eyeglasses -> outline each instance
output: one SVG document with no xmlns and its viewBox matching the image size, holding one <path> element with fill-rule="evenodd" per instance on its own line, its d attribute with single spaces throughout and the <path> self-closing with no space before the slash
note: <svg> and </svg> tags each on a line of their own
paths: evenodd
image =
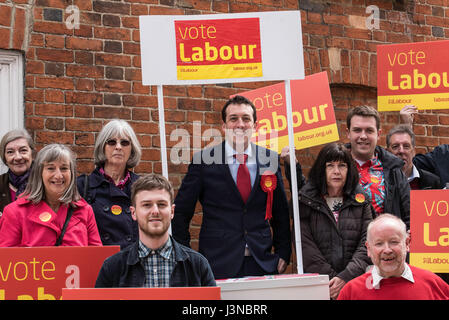
<svg viewBox="0 0 449 320">
<path fill-rule="evenodd" d="M 115 139 L 111 139 L 106 141 L 106 144 L 110 146 L 114 146 L 118 143 L 120 143 L 121 146 L 126 147 L 130 145 L 130 141 L 128 140 L 122 139 L 119 141 L 118 141 Z"/>
</svg>

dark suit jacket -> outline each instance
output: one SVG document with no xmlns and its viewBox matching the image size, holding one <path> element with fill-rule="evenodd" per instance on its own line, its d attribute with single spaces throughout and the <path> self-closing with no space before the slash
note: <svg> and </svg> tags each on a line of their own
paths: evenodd
<svg viewBox="0 0 449 320">
<path fill-rule="evenodd" d="M 275 273 L 279 257 L 289 262 L 291 250 L 290 224 L 288 206 L 281 174 L 278 154 L 269 150 L 252 144 L 253 150 L 256 154 L 258 171 L 252 190 L 246 205 L 242 199 L 225 160 L 225 147 L 224 142 L 214 147 L 208 148 L 196 153 L 175 199 L 175 211 L 172 227 L 173 236 L 180 243 L 188 246 L 190 242 L 189 226 L 198 199 L 201 203 L 203 211 L 202 225 L 199 237 L 199 251 L 208 259 L 216 279 L 235 277 L 243 262 L 246 242 L 256 262 L 268 273 Z M 260 186 L 261 175 L 265 170 L 269 170 L 276 174 L 277 185 L 273 195 L 273 203 L 272 218 L 270 223 L 265 219 L 267 195 Z"/>
<path fill-rule="evenodd" d="M 421 190 L 426 189 L 441 189 L 441 187 L 440 178 L 436 175 L 432 173 L 425 170 L 419 169 L 417 168 L 418 171 L 420 176 L 418 180 L 419 189 Z"/>
</svg>

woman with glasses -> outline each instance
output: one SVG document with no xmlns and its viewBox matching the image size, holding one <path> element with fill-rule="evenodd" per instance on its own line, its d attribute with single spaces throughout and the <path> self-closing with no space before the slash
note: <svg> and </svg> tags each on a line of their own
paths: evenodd
<svg viewBox="0 0 449 320">
<path fill-rule="evenodd" d="M 62 144 L 49 144 L 39 151 L 32 167 L 28 183 L 24 192 L 16 200 L 5 207 L 1 220 L 0 235 L 0 247 L 27 247 L 60 245 L 65 246 L 102 246 L 92 208 L 80 197 L 75 182 L 76 172 L 75 157 L 71 150 Z"/>
<path fill-rule="evenodd" d="M 96 167 L 90 175 L 81 175 L 77 180 L 78 191 L 93 208 L 100 235 L 103 245 L 119 245 L 122 249 L 138 240 L 138 232 L 137 223 L 132 219 L 130 210 L 131 202 L 131 186 L 139 177 L 130 170 L 139 164 L 141 156 L 141 146 L 131 126 L 126 121 L 117 119 L 109 122 L 100 132 L 96 140 L 94 151 L 94 162 Z"/>
<path fill-rule="evenodd" d="M 330 280 L 329 287 L 331 299 L 336 299 L 344 284 L 350 280 L 364 273 L 367 266 L 371 264 L 365 246 L 367 226 L 373 217 L 374 210 L 359 184 L 359 174 L 349 151 L 340 143 L 331 143 L 322 148 L 309 173 L 308 181 L 299 193 L 299 206 L 304 272 L 311 273 L 328 274 Z"/>
</svg>

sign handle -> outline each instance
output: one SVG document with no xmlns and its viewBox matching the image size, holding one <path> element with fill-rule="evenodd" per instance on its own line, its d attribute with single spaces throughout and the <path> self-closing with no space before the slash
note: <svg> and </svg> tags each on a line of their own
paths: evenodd
<svg viewBox="0 0 449 320">
<path fill-rule="evenodd" d="M 285 80 L 285 94 L 286 100 L 287 120 L 289 143 L 290 162 L 291 176 L 291 195 L 293 206 L 294 232 L 295 231 L 296 256 L 297 262 L 297 270 L 298 274 L 304 274 L 303 270 L 302 251 L 301 243 L 300 220 L 299 215 L 298 194 L 297 181 L 296 164 L 295 157 L 294 136 L 293 127 L 292 110 L 291 93 L 290 84 L 290 80 Z"/>
<path fill-rule="evenodd" d="M 163 92 L 163 86 L 161 85 L 157 85 L 158 105 L 159 126 L 160 140 L 161 155 L 162 169 L 162 173 L 164 177 L 168 179 L 168 172 L 167 159 L 166 144 L 165 121 L 164 107 Z"/>
</svg>

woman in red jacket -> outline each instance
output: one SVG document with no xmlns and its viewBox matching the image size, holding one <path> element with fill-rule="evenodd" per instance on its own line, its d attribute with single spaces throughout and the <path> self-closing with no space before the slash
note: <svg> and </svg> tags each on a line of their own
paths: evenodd
<svg viewBox="0 0 449 320">
<path fill-rule="evenodd" d="M 80 196 L 76 188 L 75 157 L 71 150 L 61 144 L 52 144 L 43 148 L 38 154 L 33 165 L 27 187 L 22 195 L 14 202 L 5 207 L 0 223 L 0 247 L 13 247 L 52 246 L 56 245 L 75 246 L 102 245 L 98 231 L 92 208 Z"/>
</svg>

